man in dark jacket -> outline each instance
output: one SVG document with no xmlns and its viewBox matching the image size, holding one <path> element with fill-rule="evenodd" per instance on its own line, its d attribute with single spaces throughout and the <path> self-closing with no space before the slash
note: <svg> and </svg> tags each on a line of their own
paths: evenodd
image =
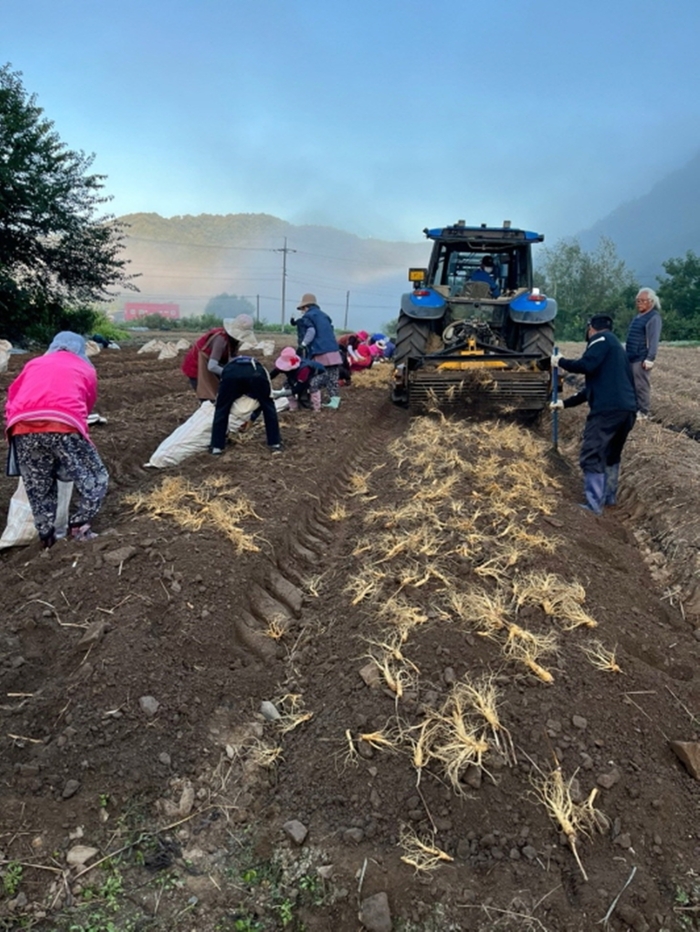
<svg viewBox="0 0 700 932">
<path fill-rule="evenodd" d="M 631 368 L 624 348 L 612 331 L 612 319 L 606 315 L 596 315 L 589 320 L 587 326 L 587 347 L 580 359 L 567 359 L 558 354 L 552 354 L 551 364 L 569 372 L 585 374 L 585 386 L 581 391 L 565 400 L 551 403 L 551 408 L 568 408 L 587 402 L 590 408 L 585 426 L 579 460 L 584 476 L 584 507 L 598 516 L 602 514 L 604 505 L 615 505 L 621 456 L 627 437 L 635 422 L 637 401 Z"/>
</svg>

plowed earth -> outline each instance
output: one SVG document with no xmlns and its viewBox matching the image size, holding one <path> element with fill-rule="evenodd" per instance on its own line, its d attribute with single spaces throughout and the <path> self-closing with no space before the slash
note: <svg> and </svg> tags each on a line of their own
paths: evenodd
<svg viewBox="0 0 700 932">
<path fill-rule="evenodd" d="M 284 454 L 270 457 L 260 425 L 234 439 L 223 457 L 195 456 L 167 473 L 142 467 L 154 449 L 195 407 L 176 360 L 156 361 L 129 348 L 96 356 L 103 424 L 92 436 L 111 473 L 110 491 L 89 544 L 61 542 L 42 555 L 37 543 L 0 555 L 0 584 L 4 593 L 0 641 L 0 928 L 56 930 L 424 930 L 593 930 L 605 916 L 612 930 L 698 929 L 700 897 L 700 784 L 674 755 L 670 741 L 700 741 L 698 548 L 700 544 L 697 351 L 664 351 L 654 374 L 655 420 L 636 425 L 626 450 L 620 505 L 598 520 L 575 507 L 581 493 L 576 454 L 584 410 L 562 413 L 560 456 L 550 451 L 548 415 L 540 426 L 413 417 L 389 404 L 385 387 L 346 387 L 340 410 L 282 415 Z M 201 512 L 207 487 L 228 504 L 248 500 L 254 512 L 240 521 L 242 551 L 209 517 L 197 528 L 145 510 L 146 499 L 168 476 L 187 480 Z M 560 778 L 579 816 L 589 800 L 601 814 L 577 831 L 575 851 L 539 797 Z M 562 611 L 522 592 L 540 574 L 577 589 L 577 605 L 597 627 L 571 627 Z M 456 699 L 459 684 L 486 684 L 497 694 L 499 727 Z M 525 632 L 557 638 L 530 668 L 513 654 Z M 597 640 L 614 655 L 621 673 L 596 669 L 584 649 Z M 282 719 L 271 722 L 259 712 L 262 701 L 273 702 Z M 0 497 L 7 506 L 15 480 L 1 479 Z M 27 357 L 13 357 L 4 388 Z M 370 913 L 384 892 L 389 912 Z"/>
</svg>

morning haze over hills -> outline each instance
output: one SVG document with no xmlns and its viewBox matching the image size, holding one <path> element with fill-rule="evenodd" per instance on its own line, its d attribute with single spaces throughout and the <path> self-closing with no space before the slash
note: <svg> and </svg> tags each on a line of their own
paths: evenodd
<svg viewBox="0 0 700 932">
<path fill-rule="evenodd" d="M 164 218 L 156 214 L 133 214 L 120 218 L 129 226 L 125 251 L 133 272 L 141 274 L 136 283 L 141 294 L 125 296 L 113 306 L 116 311 L 128 300 L 179 303 L 182 317 L 201 314 L 210 298 L 223 293 L 245 296 L 268 322 L 279 322 L 282 315 L 282 286 L 286 236 L 285 321 L 289 320 L 302 293 L 313 290 L 338 327 L 347 326 L 376 329 L 397 314 L 401 293 L 407 289 L 407 268 L 426 264 L 430 250 L 429 241 L 405 242 L 393 242 L 364 238 L 330 227 L 297 226 L 267 214 L 204 215 Z M 665 177 L 637 199 L 620 205 L 586 231 L 572 231 L 587 251 L 596 247 L 602 235 L 614 241 L 619 255 L 635 273 L 640 282 L 654 286 L 664 260 L 685 255 L 688 249 L 700 254 L 700 152 L 687 165 Z M 426 225 L 435 226 L 465 218 L 468 223 L 479 223 L 482 219 L 470 217 L 463 206 L 456 205 L 453 217 L 426 217 Z M 540 228 L 546 237 L 546 245 L 553 246 L 555 241 Z"/>
<path fill-rule="evenodd" d="M 223 293 L 245 296 L 270 324 L 281 320 L 285 236 L 287 240 L 285 321 L 289 321 L 303 292 L 313 291 L 338 328 L 343 326 L 347 307 L 348 328 L 377 327 L 397 315 L 400 295 L 406 288 L 408 265 L 424 265 L 431 249 L 428 243 L 405 243 L 366 239 L 330 227 L 296 226 L 270 215 L 254 214 L 181 216 L 165 219 L 156 214 L 134 214 L 120 218 L 129 226 L 125 252 L 131 263 L 131 271 L 142 274 L 136 283 L 141 294 L 127 296 L 121 300 L 164 301 L 179 302 L 182 317 L 201 314 L 210 298 Z"/>
</svg>

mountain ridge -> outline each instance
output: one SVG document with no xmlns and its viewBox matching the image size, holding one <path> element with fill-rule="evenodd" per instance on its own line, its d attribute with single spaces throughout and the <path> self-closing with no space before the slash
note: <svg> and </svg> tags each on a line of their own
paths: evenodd
<svg viewBox="0 0 700 932">
<path fill-rule="evenodd" d="M 646 194 L 621 204 L 591 227 L 579 233 L 577 237 L 584 249 L 594 249 L 602 235 L 614 241 L 618 253 L 635 273 L 641 282 L 651 285 L 663 271 L 662 263 L 671 258 L 682 257 L 690 250 L 700 254 L 700 150 L 687 163 L 656 182 Z"/>
</svg>

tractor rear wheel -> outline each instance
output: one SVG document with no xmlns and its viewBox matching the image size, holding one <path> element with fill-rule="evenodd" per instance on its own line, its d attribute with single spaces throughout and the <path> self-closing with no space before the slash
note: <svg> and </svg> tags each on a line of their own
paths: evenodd
<svg viewBox="0 0 700 932">
<path fill-rule="evenodd" d="M 525 354 L 530 354 L 537 355 L 541 357 L 547 357 L 551 356 L 554 345 L 554 328 L 552 322 L 547 322 L 539 325 L 525 325 L 520 327 L 520 351 Z"/>
<path fill-rule="evenodd" d="M 421 357 L 426 353 L 429 336 L 431 332 L 431 325 L 429 321 L 416 320 L 400 312 L 397 327 L 396 346 L 393 359 L 396 365 L 407 362 L 409 357 Z"/>
<path fill-rule="evenodd" d="M 433 330 L 430 321 L 417 320 L 401 312 L 398 321 L 393 360 L 395 367 L 395 380 L 391 394 L 392 401 L 397 405 L 406 406 L 409 400 L 408 388 L 409 370 L 409 359 L 422 357 L 426 354 L 430 335 Z"/>
</svg>

